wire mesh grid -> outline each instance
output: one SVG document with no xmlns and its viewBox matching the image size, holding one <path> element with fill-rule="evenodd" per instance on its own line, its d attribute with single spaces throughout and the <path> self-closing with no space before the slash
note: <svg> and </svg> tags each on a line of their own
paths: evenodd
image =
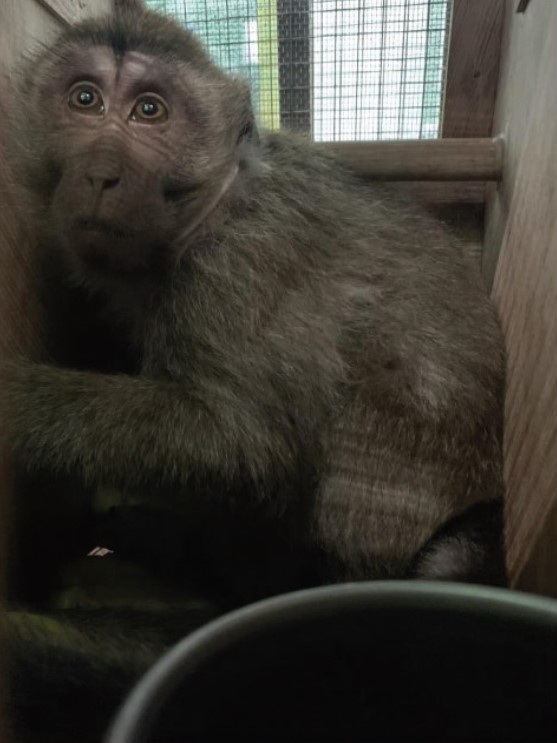
<svg viewBox="0 0 557 743">
<path fill-rule="evenodd" d="M 148 6 L 175 17 L 199 35 L 218 64 L 250 81 L 254 104 L 261 126 L 273 129 L 281 127 L 308 133 L 317 141 L 367 140 L 438 137 L 441 122 L 452 0 L 148 0 Z"/>
</svg>

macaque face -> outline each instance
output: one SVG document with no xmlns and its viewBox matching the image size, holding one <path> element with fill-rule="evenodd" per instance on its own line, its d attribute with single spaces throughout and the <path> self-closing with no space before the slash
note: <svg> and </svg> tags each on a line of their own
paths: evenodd
<svg viewBox="0 0 557 743">
<path fill-rule="evenodd" d="M 109 46 L 92 46 L 68 50 L 51 64 L 45 82 L 35 90 L 38 124 L 34 138 L 39 138 L 46 171 L 41 194 L 50 238 L 70 254 L 77 268 L 88 276 L 108 274 L 126 280 L 144 276 L 172 264 L 176 250 L 173 245 L 192 222 L 235 159 L 218 81 L 210 82 L 184 62 L 174 69 L 166 62 L 139 51 L 127 51 L 119 58 Z"/>
</svg>

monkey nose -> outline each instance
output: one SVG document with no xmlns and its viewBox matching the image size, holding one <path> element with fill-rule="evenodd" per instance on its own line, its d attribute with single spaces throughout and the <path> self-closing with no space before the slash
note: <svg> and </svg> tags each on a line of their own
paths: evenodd
<svg viewBox="0 0 557 743">
<path fill-rule="evenodd" d="M 97 193 L 101 193 L 107 190 L 109 190 L 117 186 L 120 181 L 120 177 L 116 176 L 112 177 L 87 175 L 86 178 L 93 190 Z"/>
</svg>

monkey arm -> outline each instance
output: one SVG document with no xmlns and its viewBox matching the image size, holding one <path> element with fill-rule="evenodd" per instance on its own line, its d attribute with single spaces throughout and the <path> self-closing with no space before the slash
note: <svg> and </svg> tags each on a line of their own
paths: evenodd
<svg viewBox="0 0 557 743">
<path fill-rule="evenodd" d="M 255 478 L 261 478 L 273 470 L 288 469 L 294 460 L 295 439 L 291 423 L 279 409 L 263 408 L 250 400 L 249 387 L 236 391 L 221 382 L 199 389 L 182 382 L 158 381 L 146 378 L 84 372 L 29 362 L 21 362 L 13 367 L 9 385 L 2 391 L 4 426 L 10 445 L 29 467 L 46 467 L 55 471 L 76 471 L 89 483 L 109 483 L 128 487 L 141 484 L 154 477 L 173 483 L 185 482 L 192 471 L 209 471 L 232 478 L 241 471 Z"/>
</svg>

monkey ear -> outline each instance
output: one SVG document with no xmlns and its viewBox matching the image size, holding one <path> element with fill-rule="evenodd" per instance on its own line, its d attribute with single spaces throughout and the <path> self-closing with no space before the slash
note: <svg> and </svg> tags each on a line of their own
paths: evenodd
<svg viewBox="0 0 557 743">
<path fill-rule="evenodd" d="M 238 143 L 245 141 L 250 141 L 256 143 L 259 141 L 259 132 L 253 112 L 250 108 L 245 117 L 240 132 L 238 140 Z"/>
<path fill-rule="evenodd" d="M 241 102 L 241 108 L 240 131 L 238 139 L 238 144 L 245 141 L 256 143 L 259 141 L 259 134 L 255 116 L 253 110 L 251 99 L 251 91 L 247 85 L 243 85 L 242 93 L 240 97 Z"/>
</svg>

